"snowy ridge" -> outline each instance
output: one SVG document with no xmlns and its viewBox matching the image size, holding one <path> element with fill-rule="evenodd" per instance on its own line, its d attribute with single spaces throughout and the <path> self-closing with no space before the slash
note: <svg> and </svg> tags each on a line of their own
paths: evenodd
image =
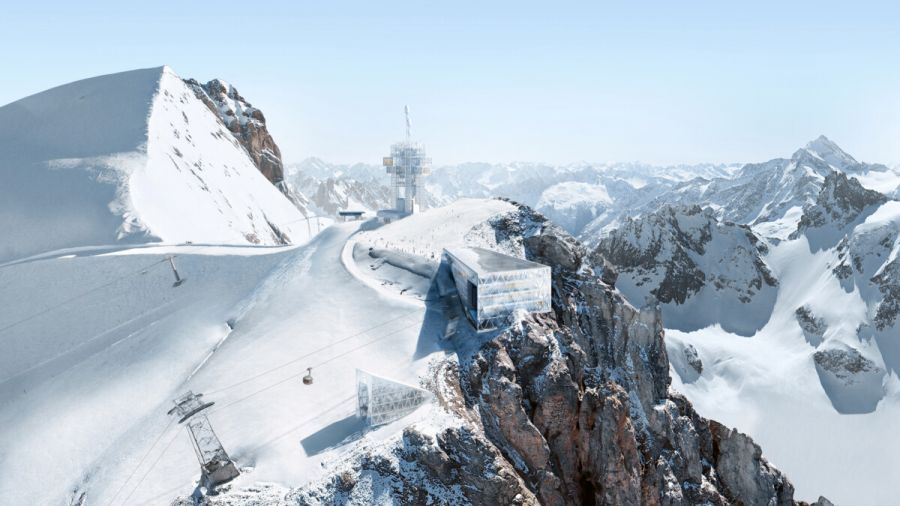
<svg viewBox="0 0 900 506">
<path fill-rule="evenodd" d="M 765 324 L 774 304 L 778 283 L 762 257 L 768 250 L 748 227 L 720 221 L 710 208 L 666 206 L 654 213 L 635 219 L 626 219 L 622 226 L 601 241 L 595 253 L 614 265 L 619 274 L 616 284 L 629 300 L 639 304 L 652 295 L 663 304 L 663 317 L 667 327 L 687 331 L 699 329 L 717 323 L 727 330 L 743 335 L 751 335 Z"/>
<path fill-rule="evenodd" d="M 662 302 L 673 381 L 703 413 L 747 430 L 804 493 L 821 492 L 841 504 L 879 504 L 891 501 L 884 485 L 900 478 L 892 464 L 900 450 L 888 427 L 900 413 L 900 345 L 900 264 L 898 260 L 900 213 L 890 195 L 900 183 L 900 172 L 882 165 L 861 163 L 823 135 L 788 157 L 745 166 L 731 176 L 689 179 L 661 192 L 648 202 L 629 209 L 615 208 L 628 218 L 607 215 L 586 226 L 582 235 L 599 243 L 595 265 L 608 261 L 619 273 L 616 285 L 632 302 L 639 303 L 648 295 L 656 295 Z M 853 454 L 864 483 L 849 483 L 841 462 Z"/>
<path fill-rule="evenodd" d="M 9 260 L 56 249 L 83 246 L 154 241 L 235 244 L 283 244 L 307 240 L 305 228 L 296 226 L 301 213 L 262 177 L 245 150 L 219 120 L 170 69 L 163 67 L 90 78 L 49 90 L 0 108 L 0 206 L 2 233 L 8 239 L 0 250 L 0 260 Z"/>
</svg>

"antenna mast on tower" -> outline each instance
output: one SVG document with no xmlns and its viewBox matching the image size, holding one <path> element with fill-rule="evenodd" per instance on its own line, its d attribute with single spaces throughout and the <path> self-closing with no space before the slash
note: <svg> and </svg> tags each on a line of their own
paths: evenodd
<svg viewBox="0 0 900 506">
<path fill-rule="evenodd" d="M 411 139 L 411 123 L 409 106 L 405 104 L 404 109 L 406 129 L 406 140 L 408 144 Z"/>
<path fill-rule="evenodd" d="M 409 106 L 405 105 L 404 110 L 406 133 L 406 139 L 391 146 L 391 155 L 383 158 L 383 165 L 390 176 L 393 195 L 394 209 L 380 211 L 379 216 L 386 220 L 401 218 L 418 211 L 419 187 L 421 177 L 430 174 L 431 166 L 431 159 L 427 157 L 423 146 L 413 141 L 411 137 L 411 123 Z"/>
</svg>

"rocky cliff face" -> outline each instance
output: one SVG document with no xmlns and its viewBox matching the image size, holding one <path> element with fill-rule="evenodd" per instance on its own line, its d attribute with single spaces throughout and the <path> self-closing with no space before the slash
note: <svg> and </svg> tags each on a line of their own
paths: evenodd
<svg viewBox="0 0 900 506">
<path fill-rule="evenodd" d="M 748 227 L 719 220 L 712 209 L 695 206 L 665 206 L 656 212 L 636 218 L 629 218 L 602 240 L 593 254 L 594 266 L 607 260 L 618 273 L 618 286 L 631 301 L 640 302 L 651 296 L 662 302 L 668 327 L 688 331 L 718 323 L 737 333 L 749 335 L 766 323 L 774 303 L 777 282 L 763 259 L 767 248 Z"/>
<path fill-rule="evenodd" d="M 857 290 L 875 315 L 872 321 L 877 331 L 885 335 L 893 333 L 900 315 L 900 202 L 890 201 L 883 204 L 872 212 L 873 203 L 881 202 L 884 197 L 877 193 L 864 202 L 871 202 L 864 207 L 866 220 L 842 237 L 836 248 L 837 259 L 832 266 L 832 271 L 847 292 Z M 900 356 L 895 357 L 891 354 L 896 363 L 900 365 Z M 858 217 L 850 222 L 856 223 L 862 220 Z M 855 208 L 859 208 L 860 202 L 857 198 Z M 888 344 L 893 347 L 892 340 L 888 339 Z"/>
<path fill-rule="evenodd" d="M 254 107 L 245 98 L 240 95 L 235 87 L 219 79 L 215 79 L 203 84 L 194 79 L 185 79 L 185 83 L 191 88 L 196 96 L 214 113 L 219 117 L 227 128 L 246 150 L 261 173 L 299 208 L 305 212 L 307 202 L 304 197 L 292 189 L 285 181 L 283 164 L 280 150 L 267 128 L 265 117 L 260 109 Z"/>
<path fill-rule="evenodd" d="M 746 435 L 700 416 L 685 397 L 670 389 L 669 367 L 659 306 L 637 309 L 624 300 L 622 295 L 595 275 L 587 260 L 587 250 L 569 235 L 526 207 L 490 221 L 496 247 L 553 266 L 553 312 L 520 319 L 492 338 L 476 346 L 459 346 L 458 359 L 440 363 L 432 387 L 442 407 L 453 414 L 457 424 L 432 439 L 409 428 L 387 459 L 356 458 L 345 472 L 319 484 L 296 491 L 290 500 L 302 504 L 329 504 L 362 501 L 368 492 L 353 497 L 356 481 L 364 477 L 369 491 L 375 475 L 397 502 L 408 504 L 536 504 L 556 505 L 633 504 L 662 505 L 704 504 L 795 505 L 792 483 L 764 458 L 759 447 Z"/>
<path fill-rule="evenodd" d="M 805 205 L 796 231 L 789 238 L 794 239 L 805 233 L 809 237 L 811 245 L 816 248 L 829 247 L 835 245 L 828 239 L 840 238 L 853 226 L 860 223 L 889 199 L 878 192 L 864 188 L 855 178 L 849 178 L 844 173 L 832 171 L 825 178 L 818 196 L 814 203 Z"/>
</svg>

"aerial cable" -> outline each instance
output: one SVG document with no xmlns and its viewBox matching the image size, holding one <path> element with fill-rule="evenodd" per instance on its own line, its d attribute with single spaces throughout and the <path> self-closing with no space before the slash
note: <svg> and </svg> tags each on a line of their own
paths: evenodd
<svg viewBox="0 0 900 506">
<path fill-rule="evenodd" d="M 224 387 L 206 392 L 207 396 L 219 393 L 241 385 L 291 365 L 333 347 L 334 345 L 342 343 L 362 335 L 391 323 L 409 316 L 420 310 L 416 309 L 385 321 L 345 337 L 283 363 L 279 365 Z"/>
<path fill-rule="evenodd" d="M 117 497 L 124 489 L 134 476 L 139 468 L 141 467 L 146 459 L 162 438 L 175 422 L 175 419 L 171 419 L 159 434 L 135 467 L 131 473 L 122 484 L 110 500 L 108 504 L 112 505 Z"/>
<path fill-rule="evenodd" d="M 130 498 L 138 489 L 143 482 L 167 452 L 179 435 L 178 430 L 174 435 L 160 453 L 145 473 L 141 477 L 129 494 L 123 499 L 122 504 L 127 504 Z"/>
<path fill-rule="evenodd" d="M 168 261 L 168 259 L 164 259 L 148 265 L 140 269 L 120 276 L 102 285 L 98 286 L 50 306 L 38 312 L 0 328 L 0 333 L 4 332 L 21 324 L 36 318 L 77 300 L 97 291 L 110 286 L 126 278 L 146 273 L 150 269 L 158 265 Z"/>
<path fill-rule="evenodd" d="M 245 396 L 238 398 L 211 411 L 210 415 L 224 410 L 264 392 L 295 379 L 304 375 L 304 371 L 289 376 L 259 389 Z M 311 368 L 318 368 L 333 361 L 380 341 L 418 324 L 418 322 L 415 322 L 379 337 L 356 347 L 317 363 L 311 366 Z"/>
</svg>

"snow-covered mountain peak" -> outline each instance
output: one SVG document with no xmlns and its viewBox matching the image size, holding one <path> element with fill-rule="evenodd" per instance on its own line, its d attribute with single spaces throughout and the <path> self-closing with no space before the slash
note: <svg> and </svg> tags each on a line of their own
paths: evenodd
<svg viewBox="0 0 900 506">
<path fill-rule="evenodd" d="M 62 248 L 144 241 L 277 244 L 305 238 L 304 228 L 296 225 L 304 216 L 262 176 L 247 151 L 218 118 L 169 67 L 155 67 L 86 79 L 39 93 L 0 108 L 0 215 L 7 217 L 0 224 L 0 232 L 6 239 L 0 252 L 0 262 Z"/>
<path fill-rule="evenodd" d="M 819 137 L 807 143 L 803 150 L 819 158 L 836 169 L 841 170 L 858 164 L 857 160 L 843 150 L 835 143 L 824 135 L 820 135 Z"/>
<path fill-rule="evenodd" d="M 766 323 L 774 303 L 778 282 L 763 259 L 767 248 L 748 227 L 720 220 L 712 209 L 695 206 L 665 206 L 657 211 L 634 219 L 630 218 L 601 241 L 594 254 L 611 263 L 619 273 L 617 285 L 631 302 L 639 304 L 650 294 L 662 303 L 667 326 L 682 330 L 694 330 L 717 323 L 738 334 L 751 335 Z"/>
<path fill-rule="evenodd" d="M 814 250 L 833 246 L 848 232 L 851 227 L 862 222 L 865 218 L 888 200 L 883 194 L 864 188 L 857 179 L 840 172 L 832 171 L 825 178 L 815 202 L 805 205 L 797 229 L 790 237 L 795 239 L 805 232 Z"/>
</svg>

